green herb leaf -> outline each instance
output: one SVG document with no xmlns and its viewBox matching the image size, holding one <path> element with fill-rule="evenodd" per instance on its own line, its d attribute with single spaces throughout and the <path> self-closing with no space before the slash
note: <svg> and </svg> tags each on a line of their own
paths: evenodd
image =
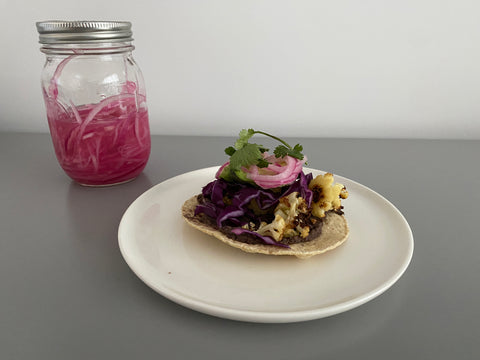
<svg viewBox="0 0 480 360">
<path fill-rule="evenodd" d="M 283 145 L 280 145 L 275 148 L 274 153 L 277 158 L 282 158 L 286 156 L 290 156 L 298 159 L 301 160 L 304 158 L 304 155 L 302 154 L 303 148 L 300 144 L 296 144 L 293 149 L 287 147 Z"/>
<path fill-rule="evenodd" d="M 231 147 L 227 147 L 225 150 L 225 153 L 230 156 L 232 156 L 236 151 L 236 150 L 233 146 L 229 146 Z"/>
<path fill-rule="evenodd" d="M 236 142 L 235 145 L 235 149 L 239 150 L 240 149 L 244 147 L 244 146 L 248 144 L 248 140 L 255 134 L 255 131 L 252 129 L 247 129 L 249 130 L 243 129 L 242 129 L 239 134 L 239 138 Z"/>
<path fill-rule="evenodd" d="M 289 150 L 286 146 L 282 145 L 278 145 L 274 150 L 274 155 L 278 158 L 282 158 L 288 155 Z"/>
<path fill-rule="evenodd" d="M 303 160 L 304 156 L 302 153 L 303 149 L 303 146 L 299 144 L 296 144 L 293 149 L 293 150 L 290 151 L 288 155 L 289 155 L 300 160 Z"/>
<path fill-rule="evenodd" d="M 248 167 L 252 165 L 255 165 L 259 167 L 266 167 L 270 164 L 264 159 L 263 154 L 269 150 L 262 145 L 252 143 L 248 143 L 251 137 L 256 134 L 261 134 L 276 140 L 282 144 L 275 148 L 274 153 L 276 157 L 281 158 L 287 156 L 291 156 L 300 160 L 304 159 L 304 155 L 302 154 L 303 148 L 300 144 L 295 145 L 293 148 L 285 141 L 275 136 L 262 131 L 256 131 L 253 129 L 242 129 L 239 134 L 239 137 L 233 146 L 228 147 L 225 149 L 225 153 L 230 156 L 230 163 L 229 167 L 232 172 L 239 170 L 243 167 Z"/>
<path fill-rule="evenodd" d="M 243 167 L 247 167 L 251 165 L 258 164 L 259 161 L 263 160 L 262 153 L 258 145 L 254 144 L 247 143 L 237 150 L 235 152 L 230 158 L 230 168 L 233 170 L 237 170 Z"/>
<path fill-rule="evenodd" d="M 264 168 L 268 167 L 270 163 L 262 157 L 263 158 L 259 159 L 256 165 L 260 168 Z"/>
</svg>

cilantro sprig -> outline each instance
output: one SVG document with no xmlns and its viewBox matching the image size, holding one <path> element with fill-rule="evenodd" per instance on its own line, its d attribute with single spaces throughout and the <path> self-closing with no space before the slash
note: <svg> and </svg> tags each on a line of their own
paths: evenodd
<svg viewBox="0 0 480 360">
<path fill-rule="evenodd" d="M 278 158 L 282 158 L 286 156 L 290 156 L 303 161 L 304 155 L 302 154 L 303 148 L 300 144 L 297 144 L 293 147 L 283 140 L 275 136 L 265 132 L 252 129 L 242 129 L 239 134 L 239 137 L 233 146 L 227 147 L 224 152 L 231 157 L 229 166 L 231 171 L 239 170 L 243 167 L 248 167 L 252 165 L 255 165 L 261 168 L 266 167 L 270 164 L 263 158 L 263 153 L 267 152 L 269 149 L 261 145 L 254 143 L 250 143 L 249 140 L 256 134 L 264 135 L 280 142 L 281 144 L 274 149 L 274 155 Z"/>
</svg>

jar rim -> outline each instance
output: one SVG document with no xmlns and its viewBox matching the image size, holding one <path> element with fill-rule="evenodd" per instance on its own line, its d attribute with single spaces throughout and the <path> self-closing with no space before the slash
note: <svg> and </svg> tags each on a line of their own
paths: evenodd
<svg viewBox="0 0 480 360">
<path fill-rule="evenodd" d="M 133 40 L 131 26 L 133 25 L 128 21 L 103 21 L 77 20 L 73 21 L 55 20 L 41 21 L 36 23 L 37 30 L 39 34 L 39 43 L 44 44 L 55 44 L 78 43 L 101 42 L 105 41 L 112 42 L 127 42 Z"/>
</svg>

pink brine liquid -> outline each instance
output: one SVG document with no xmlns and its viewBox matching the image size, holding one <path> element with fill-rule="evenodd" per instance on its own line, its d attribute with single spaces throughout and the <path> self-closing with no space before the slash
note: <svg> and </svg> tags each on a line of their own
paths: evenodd
<svg viewBox="0 0 480 360">
<path fill-rule="evenodd" d="M 126 93 L 107 98 L 96 104 L 68 107 L 68 110 L 58 102 L 50 97 L 45 96 L 47 111 L 48 122 L 55 151 L 59 163 L 68 176 L 80 184 L 94 186 L 111 185 L 125 182 L 133 179 L 139 175 L 145 167 L 149 157 L 151 148 L 148 114 L 145 98 L 137 94 Z"/>
</svg>

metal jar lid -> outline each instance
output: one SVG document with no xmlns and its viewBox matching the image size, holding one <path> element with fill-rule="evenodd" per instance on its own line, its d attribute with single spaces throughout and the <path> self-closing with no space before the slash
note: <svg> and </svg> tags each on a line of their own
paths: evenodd
<svg viewBox="0 0 480 360">
<path fill-rule="evenodd" d="M 133 41 L 132 34 L 131 23 L 126 21 L 67 21 L 54 20 L 48 21 L 37 22 L 36 25 L 39 35 L 39 42 L 42 44 L 58 44 L 73 43 L 96 42 L 106 41 L 110 42 Z"/>
</svg>

